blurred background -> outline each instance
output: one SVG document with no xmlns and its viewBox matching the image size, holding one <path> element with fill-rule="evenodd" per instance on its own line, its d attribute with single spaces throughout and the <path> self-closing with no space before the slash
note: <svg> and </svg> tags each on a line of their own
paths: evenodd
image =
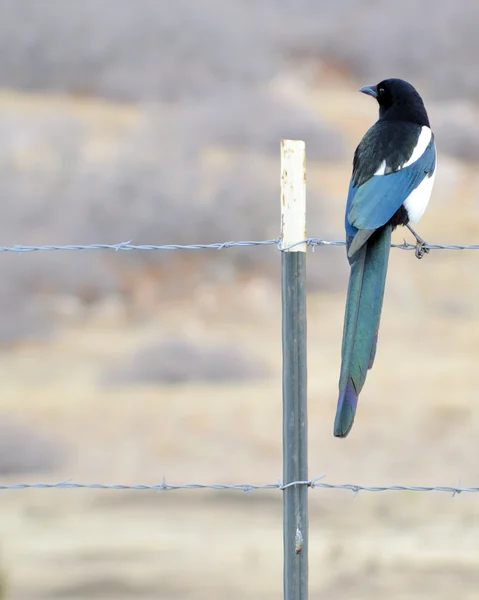
<svg viewBox="0 0 479 600">
<path fill-rule="evenodd" d="M 306 140 L 308 173 L 308 234 L 327 239 L 343 239 L 343 212 L 354 147 L 377 116 L 376 104 L 356 89 L 392 76 L 409 79 L 425 98 L 440 153 L 433 199 L 417 230 L 434 243 L 479 243 L 479 72 L 477 68 L 479 4 L 472 0 L 341 0 L 173 0 L 3 0 L 0 4 L 0 245 L 119 243 L 178 244 L 275 238 L 279 230 L 279 140 L 287 137 Z M 193 252 L 76 252 L 4 254 L 0 257 L 0 478 L 2 482 L 73 480 L 110 483 L 207 482 L 274 482 L 281 477 L 281 355 L 279 253 L 272 247 Z M 471 251 L 435 251 L 419 262 L 412 252 L 392 251 L 377 359 L 364 389 L 354 429 L 345 442 L 332 438 L 348 267 L 343 248 L 320 248 L 308 258 L 308 290 L 310 475 L 334 483 L 433 485 L 479 485 L 475 445 L 479 432 L 477 365 L 479 357 L 478 255 Z M 1 493 L 0 554 L 4 599 L 206 599 L 281 598 L 282 589 L 281 492 L 180 491 L 165 493 L 77 490 L 25 490 Z M 311 494 L 310 598 L 449 598 L 460 589 L 462 599 L 476 598 L 479 585 L 479 540 L 472 527 L 479 517 L 476 495 L 369 493 L 313 490 Z M 400 230 L 394 240 L 412 239 Z"/>
</svg>

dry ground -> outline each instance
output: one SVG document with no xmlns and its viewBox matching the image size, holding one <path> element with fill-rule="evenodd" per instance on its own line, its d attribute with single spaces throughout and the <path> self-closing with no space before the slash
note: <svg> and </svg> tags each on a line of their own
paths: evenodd
<svg viewBox="0 0 479 600">
<path fill-rule="evenodd" d="M 156 483 L 165 475 L 170 482 L 272 482 L 281 476 L 280 438 L 281 418 L 279 356 L 280 331 L 277 289 L 264 286 L 263 295 L 269 294 L 268 308 L 226 310 L 224 315 L 208 316 L 182 306 L 140 328 L 121 328 L 111 319 L 71 328 L 47 347 L 22 347 L 2 358 L 2 409 L 69 443 L 70 450 L 62 471 L 41 480 L 73 479 L 83 481 Z M 10 580 L 11 598 L 208 598 L 279 597 L 281 586 L 281 501 L 279 492 L 252 493 L 183 491 L 160 494 L 144 492 L 44 490 L 3 493 L 0 527 L 4 564 Z M 386 303 L 377 363 L 364 392 L 354 430 L 346 441 L 332 439 L 343 296 L 314 296 L 309 299 L 309 415 L 311 476 L 326 474 L 326 481 L 339 483 L 432 485 L 477 484 L 477 461 L 474 449 L 479 427 L 475 373 L 479 344 L 478 314 L 473 302 L 447 304 L 440 287 L 452 288 L 452 276 L 436 285 L 437 299 L 428 288 L 436 264 L 396 252 L 391 271 L 410 266 L 412 272 L 422 269 L 427 275 L 414 285 L 424 296 L 395 294 L 391 284 Z M 420 495 L 409 493 L 353 494 L 342 491 L 311 491 L 311 597 L 343 597 L 346 592 L 357 597 L 449 597 L 460 583 L 464 597 L 476 597 L 478 546 L 473 524 L 479 516 L 476 496 Z M 194 318 L 198 336 L 244 341 L 254 351 L 266 354 L 277 374 L 261 383 L 102 390 L 96 382 L 103 370 L 139 340 L 178 326 L 186 314 Z M 320 252 L 309 263 L 320 268 Z M 448 259 L 459 267 L 463 254 Z"/>
<path fill-rule="evenodd" d="M 44 344 L 21 345 L 2 353 L 0 364 L 0 410 L 67 443 L 63 469 L 35 479 L 93 482 L 158 483 L 164 475 L 171 482 L 272 482 L 281 477 L 280 284 L 256 277 L 230 288 L 199 287 L 191 297 L 160 305 L 155 316 L 145 322 L 132 323 L 120 307 L 106 305 L 95 313 L 70 318 L 59 336 Z M 477 445 L 479 430 L 477 371 L 479 360 L 479 282 L 477 253 L 436 251 L 420 262 L 409 252 L 393 251 L 376 363 L 362 395 L 355 427 L 346 441 L 335 440 L 331 435 L 336 400 L 345 282 L 340 292 L 311 295 L 308 300 L 310 474 L 335 483 L 430 485 L 479 485 Z M 274 491 L 253 493 L 185 491 L 165 493 L 77 490 L 28 490 L 1 493 L 0 540 L 9 596 L 13 600 L 112 598 L 217 599 L 280 598 L 282 583 L 281 493 Z M 479 518 L 478 495 L 394 493 L 353 493 L 318 489 L 310 492 L 310 566 L 311 598 L 450 598 L 460 587 L 462 599 L 478 597 L 479 541 L 473 526 Z M 186 332 L 202 340 L 240 342 L 271 363 L 272 375 L 257 383 L 106 389 L 98 383 L 105 371 L 142 342 L 153 341 L 158 334 Z M 431 241 L 473 243 L 479 240 L 477 193 L 479 180 L 473 169 L 441 156 L 435 198 L 421 225 L 422 236 Z M 333 95 L 319 94 L 311 100 L 325 116 L 348 131 L 352 144 L 374 117 L 372 105 L 358 102 L 357 113 L 343 117 L 350 92 L 339 87 Z M 329 215 L 340 227 L 349 165 L 334 166 L 310 165 L 310 182 L 321 182 L 334 200 Z M 335 249 L 322 249 L 310 254 L 308 269 L 322 270 Z"/>
</svg>

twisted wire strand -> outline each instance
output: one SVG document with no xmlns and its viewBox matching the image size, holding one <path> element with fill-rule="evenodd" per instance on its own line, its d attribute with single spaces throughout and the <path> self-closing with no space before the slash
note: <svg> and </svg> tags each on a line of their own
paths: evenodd
<svg viewBox="0 0 479 600">
<path fill-rule="evenodd" d="M 285 251 L 295 246 L 305 244 L 313 249 L 323 246 L 344 246 L 346 241 L 338 240 L 327 240 L 320 238 L 308 238 L 289 246 L 282 247 L 280 238 L 261 240 L 228 241 L 205 244 L 189 244 L 185 245 L 177 244 L 155 245 L 146 244 L 138 245 L 133 244 L 131 240 L 115 244 L 61 245 L 50 245 L 36 246 L 24 245 L 0 246 L 0 252 L 7 253 L 26 253 L 43 251 L 77 251 L 100 250 L 127 251 L 161 251 L 184 250 L 206 250 L 210 249 L 221 250 L 237 247 L 269 246 L 276 245 L 279 250 Z M 462 245 L 458 244 L 436 244 L 426 244 L 425 248 L 433 250 L 479 250 L 479 244 Z M 405 240 L 402 244 L 391 244 L 391 247 L 403 250 L 416 250 L 416 245 Z"/>
<path fill-rule="evenodd" d="M 322 481 L 326 475 L 323 475 L 312 479 L 295 481 L 284 484 L 279 480 L 274 483 L 195 483 L 174 484 L 168 483 L 165 478 L 158 484 L 82 483 L 68 480 L 52 483 L 24 483 L 0 484 L 0 491 L 32 489 L 81 489 L 110 490 L 155 491 L 159 492 L 185 490 L 224 490 L 241 491 L 246 493 L 258 490 L 277 490 L 282 491 L 291 487 L 304 486 L 313 489 L 350 491 L 356 494 L 364 492 L 440 492 L 455 495 L 462 493 L 479 493 L 479 486 L 468 487 L 464 486 L 409 486 L 405 485 L 369 486 L 349 483 L 341 484 L 333 484 Z"/>
</svg>

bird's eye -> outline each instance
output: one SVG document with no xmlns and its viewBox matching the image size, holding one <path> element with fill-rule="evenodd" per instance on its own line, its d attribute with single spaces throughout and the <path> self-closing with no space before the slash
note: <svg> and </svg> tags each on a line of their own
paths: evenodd
<svg viewBox="0 0 479 600">
<path fill-rule="evenodd" d="M 378 93 L 379 95 L 383 95 L 385 93 L 385 89 L 383 87 L 379 87 L 381 88 L 378 88 Z"/>
</svg>

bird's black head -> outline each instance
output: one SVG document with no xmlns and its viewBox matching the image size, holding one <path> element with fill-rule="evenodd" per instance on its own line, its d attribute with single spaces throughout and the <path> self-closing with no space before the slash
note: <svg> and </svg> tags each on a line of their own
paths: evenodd
<svg viewBox="0 0 479 600">
<path fill-rule="evenodd" d="M 410 122 L 423 126 L 430 126 L 428 116 L 422 99 L 414 87 L 409 83 L 400 79 L 386 79 L 374 86 L 367 86 L 363 87 L 358 91 L 372 96 L 376 99 L 379 105 L 379 118 L 386 120 L 396 120 Z"/>
</svg>

